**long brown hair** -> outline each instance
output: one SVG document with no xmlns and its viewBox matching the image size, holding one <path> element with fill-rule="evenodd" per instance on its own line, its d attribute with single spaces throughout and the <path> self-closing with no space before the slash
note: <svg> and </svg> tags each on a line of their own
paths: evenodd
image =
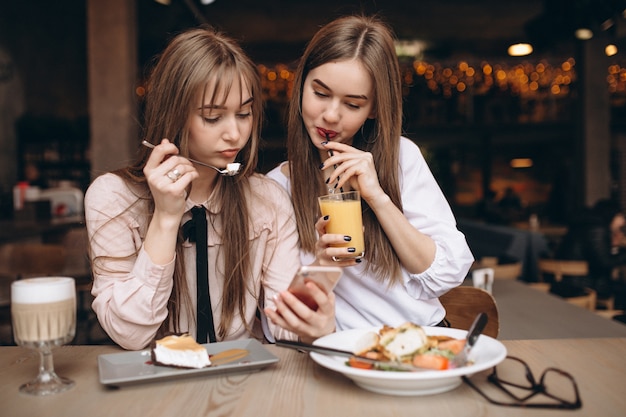
<svg viewBox="0 0 626 417">
<path fill-rule="evenodd" d="M 249 225 L 250 215 L 246 201 L 246 193 L 250 191 L 249 178 L 254 173 L 257 163 L 263 109 L 261 85 L 257 68 L 236 42 L 222 33 L 207 26 L 185 31 L 174 37 L 155 62 L 146 89 L 142 139 L 158 144 L 162 138 L 167 138 L 178 147 L 182 156 L 188 156 L 189 118 L 209 82 L 214 86 L 214 94 L 209 98 L 211 104 L 223 104 L 233 83 L 244 83 L 253 97 L 252 108 L 253 126 L 250 139 L 238 155 L 237 159 L 243 166 L 241 173 L 233 177 L 218 177 L 214 194 L 219 200 L 219 222 L 229 225 L 223 229 L 224 264 L 217 267 L 224 270 L 224 277 L 221 321 L 216 329 L 219 336 L 224 339 L 236 313 L 244 317 L 246 292 L 254 291 L 247 286 L 250 274 Z M 171 328 L 177 332 L 181 331 L 180 326 L 181 309 L 185 307 L 188 317 L 195 317 L 185 276 L 184 258 L 182 252 L 182 234 L 178 233 L 173 290 L 168 303 L 168 319 L 161 327 L 161 334 Z M 149 155 L 149 150 L 141 146 L 138 159 L 134 164 L 114 172 L 139 190 L 136 203 L 147 200 L 149 208 L 148 218 L 153 215 L 154 203 L 143 170 Z"/>
<path fill-rule="evenodd" d="M 328 62 L 358 59 L 370 74 L 374 87 L 375 118 L 367 120 L 360 132 L 354 136 L 353 147 L 372 153 L 380 184 L 396 206 L 402 209 L 398 175 L 400 138 L 402 126 L 402 97 L 400 71 L 395 49 L 393 31 L 376 16 L 346 16 L 330 22 L 317 32 L 307 46 L 296 71 L 288 116 L 288 130 L 287 147 L 292 190 L 292 197 L 302 248 L 313 253 L 317 237 L 314 225 L 320 214 L 316 198 L 328 191 L 319 170 L 320 160 L 319 152 L 312 143 L 302 119 L 302 95 L 304 81 L 311 70 Z M 371 209 L 363 202 L 363 219 L 365 232 L 367 268 L 381 281 L 396 282 L 400 277 L 401 264 L 392 246 Z"/>
</svg>

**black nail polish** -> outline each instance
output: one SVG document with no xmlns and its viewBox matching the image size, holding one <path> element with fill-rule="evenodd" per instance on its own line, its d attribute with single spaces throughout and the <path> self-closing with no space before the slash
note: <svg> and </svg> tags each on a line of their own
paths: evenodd
<svg viewBox="0 0 626 417">
<path fill-rule="evenodd" d="M 325 215 L 323 218 L 324 221 L 325 219 L 325 221 L 329 219 L 329 215 Z"/>
<path fill-rule="evenodd" d="M 335 183 L 334 187 L 332 188 L 336 189 L 338 185 L 338 183 Z"/>
<path fill-rule="evenodd" d="M 362 259 L 360 258 L 356 259 L 355 260 L 356 263 L 361 263 L 362 261 Z"/>
<path fill-rule="evenodd" d="M 325 181 L 326 185 L 327 183 L 328 185 L 330 178 L 327 178 Z"/>
<path fill-rule="evenodd" d="M 328 144 L 328 142 L 330 141 L 325 141 L 320 144 L 324 145 Z"/>
<path fill-rule="evenodd" d="M 344 241 L 349 242 L 347 241 L 351 241 L 351 236 L 347 236 L 347 235 L 343 237 Z"/>
<path fill-rule="evenodd" d="M 322 163 L 319 165 L 319 169 L 323 169 L 324 167 L 324 163 Z"/>
<path fill-rule="evenodd" d="M 354 253 L 356 250 L 356 248 L 352 247 L 350 247 L 347 249 L 349 253 Z"/>
</svg>

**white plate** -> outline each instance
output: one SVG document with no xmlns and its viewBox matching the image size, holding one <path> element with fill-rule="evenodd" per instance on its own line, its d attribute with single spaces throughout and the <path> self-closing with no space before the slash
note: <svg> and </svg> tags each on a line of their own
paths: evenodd
<svg viewBox="0 0 626 417">
<path fill-rule="evenodd" d="M 121 386 L 160 380 L 170 380 L 198 376 L 209 376 L 218 374 L 255 371 L 274 363 L 278 362 L 278 358 L 267 350 L 257 339 L 244 339 L 203 345 L 211 356 L 212 355 L 230 349 L 245 349 L 249 352 L 247 356 L 235 362 L 198 369 L 185 369 L 154 365 L 151 360 L 151 353 L 150 349 L 139 351 L 132 351 L 120 353 L 99 355 L 98 359 L 99 377 L 102 384 L 114 386 Z"/>
<path fill-rule="evenodd" d="M 437 394 L 451 390 L 459 386 L 462 382 L 461 376 L 470 375 L 492 367 L 504 360 L 507 353 L 505 346 L 500 342 L 486 335 L 480 335 L 469 356 L 470 361 L 475 361 L 472 365 L 455 369 L 412 372 L 400 372 L 358 369 L 347 366 L 345 357 L 326 355 L 314 352 L 310 353 L 311 358 L 321 366 L 340 373 L 351 379 L 359 386 L 367 390 L 383 394 L 403 396 L 411 396 Z M 317 345 L 351 351 L 353 351 L 357 340 L 368 332 L 378 332 L 379 328 L 357 329 L 337 332 L 318 339 L 313 343 Z M 462 339 L 466 337 L 467 331 L 458 329 L 439 327 L 430 327 L 422 326 L 428 335 L 442 335 Z"/>
</svg>

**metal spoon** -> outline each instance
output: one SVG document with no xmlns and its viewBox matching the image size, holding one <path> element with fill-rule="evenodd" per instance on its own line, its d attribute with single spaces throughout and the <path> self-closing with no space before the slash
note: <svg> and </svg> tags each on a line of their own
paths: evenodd
<svg viewBox="0 0 626 417">
<path fill-rule="evenodd" d="M 221 169 L 216 167 L 197 160 L 190 158 L 186 158 L 192 163 L 208 167 L 213 169 L 217 171 L 220 175 L 227 176 L 233 176 L 238 174 L 241 169 L 241 163 L 229 163 L 225 169 Z M 142 144 L 147 147 L 152 149 L 156 146 L 150 143 L 143 139 Z"/>
</svg>

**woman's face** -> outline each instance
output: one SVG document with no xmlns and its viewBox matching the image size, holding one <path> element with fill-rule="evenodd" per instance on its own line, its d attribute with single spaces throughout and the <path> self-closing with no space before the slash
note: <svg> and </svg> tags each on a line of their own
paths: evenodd
<svg viewBox="0 0 626 417">
<path fill-rule="evenodd" d="M 302 112 L 304 124 L 314 145 L 319 149 L 323 150 L 321 143 L 329 139 L 340 143 L 352 144 L 354 135 L 361 127 L 367 118 L 373 118 L 375 106 L 373 81 L 361 63 L 355 59 L 346 61 L 330 62 L 322 65 L 311 70 L 304 81 L 302 99 Z M 321 153 L 325 159 L 326 152 Z"/>
<path fill-rule="evenodd" d="M 252 104 L 253 98 L 242 79 L 241 83 L 233 83 L 227 97 L 223 101 L 223 94 L 217 94 L 216 104 L 211 105 L 210 101 L 213 94 L 213 83 L 208 84 L 204 96 L 204 102 L 202 102 L 203 96 L 199 95 L 197 107 L 193 110 L 188 121 L 189 131 L 189 151 L 190 157 L 222 169 L 234 161 L 237 155 L 250 139 L 253 123 Z M 197 170 L 202 167 L 196 166 Z"/>
</svg>

